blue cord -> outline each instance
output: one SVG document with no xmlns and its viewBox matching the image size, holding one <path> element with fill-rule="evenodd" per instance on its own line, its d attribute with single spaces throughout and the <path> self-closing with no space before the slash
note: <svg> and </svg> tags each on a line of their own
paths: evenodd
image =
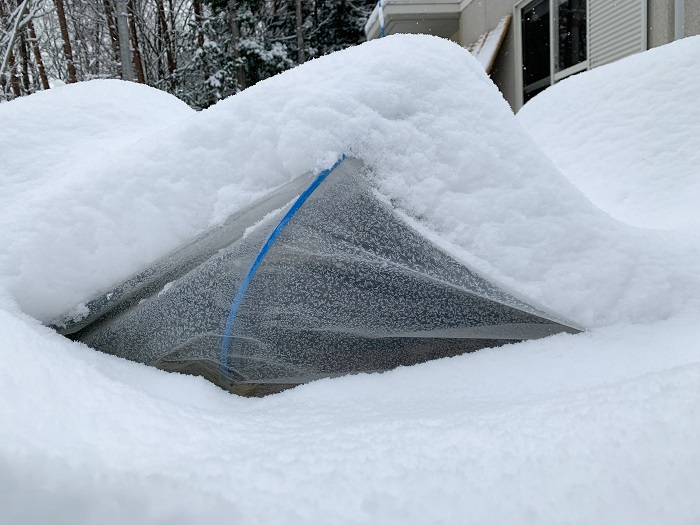
<svg viewBox="0 0 700 525">
<path fill-rule="evenodd" d="M 227 320 L 221 345 L 220 360 L 220 366 L 222 375 L 226 376 L 230 339 L 234 321 L 246 292 L 256 273 L 263 259 L 282 231 L 296 213 L 316 189 L 338 166 L 346 158 L 345 154 L 341 156 L 332 167 L 321 172 L 310 185 L 297 199 L 278 224 L 260 250 L 242 282 L 240 287 L 233 301 Z"/>
</svg>

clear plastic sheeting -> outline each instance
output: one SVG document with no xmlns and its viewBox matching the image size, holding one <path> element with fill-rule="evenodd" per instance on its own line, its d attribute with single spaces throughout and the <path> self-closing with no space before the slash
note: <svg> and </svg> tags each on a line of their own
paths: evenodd
<svg viewBox="0 0 700 525">
<path fill-rule="evenodd" d="M 59 331 L 102 351 L 165 369 L 200 375 L 231 391 L 243 394 L 265 394 L 314 379 L 364 371 L 380 371 L 521 340 L 537 338 L 561 332 L 578 332 L 574 325 L 518 296 L 454 259 L 410 227 L 385 203 L 376 198 L 362 162 L 349 157 L 340 163 L 301 204 L 294 201 L 317 179 L 312 173 L 296 179 L 231 217 L 225 224 L 210 231 L 86 306 L 90 313 L 80 321 L 58 320 L 53 323 Z M 286 214 L 291 216 L 288 223 L 279 223 Z"/>
</svg>

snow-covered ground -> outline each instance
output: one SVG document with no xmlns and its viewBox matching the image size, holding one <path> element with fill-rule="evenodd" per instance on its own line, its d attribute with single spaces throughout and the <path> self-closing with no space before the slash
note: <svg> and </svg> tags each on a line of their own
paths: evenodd
<svg viewBox="0 0 700 525">
<path fill-rule="evenodd" d="M 69 86 L 0 105 L 1 136 L 0 163 L 0 334 L 0 523 L 199 523 L 208 518 L 247 523 L 696 523 L 700 518 L 700 338 L 700 241 L 692 208 L 677 211 L 696 170 L 693 154 L 673 156 L 668 167 L 659 159 L 668 149 L 652 149 L 657 174 L 669 172 L 667 186 L 647 172 L 634 183 L 631 170 L 584 184 L 573 174 L 584 156 L 574 146 L 555 155 L 535 129 L 546 124 L 526 120 L 527 111 L 551 96 L 553 113 L 560 93 L 584 82 L 591 93 L 621 79 L 624 68 L 654 71 L 667 63 L 697 61 L 700 39 L 689 39 L 574 78 L 532 100 L 518 118 L 552 156 L 553 164 L 513 115 L 476 60 L 455 44 L 429 37 L 397 35 L 320 59 L 268 80 L 197 115 L 175 100 L 142 86 L 108 81 Z M 534 299 L 590 328 L 586 333 L 517 344 L 385 373 L 320 381 L 263 399 L 237 399 L 201 379 L 162 372 L 93 351 L 57 335 L 40 324 L 79 304 L 289 178 L 330 165 L 342 152 L 358 156 L 374 169 L 377 191 L 393 201 L 411 223 L 454 254 Z M 652 74 L 642 74 L 625 98 L 643 97 L 645 114 L 691 111 L 684 96 L 699 87 L 698 68 L 663 84 L 667 97 L 649 97 L 661 81 Z M 616 211 L 598 196 L 625 186 L 663 215 L 656 194 L 661 185 L 679 220 L 644 224 Z M 649 118 L 643 142 L 658 141 L 688 152 L 700 132 L 700 118 L 678 127 Z M 586 137 L 630 125 L 626 111 L 609 110 L 599 119 L 585 119 Z M 623 132 L 607 136 L 629 149 L 634 142 Z"/>
</svg>

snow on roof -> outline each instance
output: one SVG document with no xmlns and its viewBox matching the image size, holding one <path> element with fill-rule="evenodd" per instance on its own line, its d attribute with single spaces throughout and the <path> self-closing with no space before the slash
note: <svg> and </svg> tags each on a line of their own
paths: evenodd
<svg viewBox="0 0 700 525">
<path fill-rule="evenodd" d="M 512 18 L 512 14 L 508 14 L 500 20 L 496 27 L 480 36 L 477 41 L 467 46 L 467 50 L 474 55 L 488 73 L 490 73 L 494 64 L 499 50 L 503 42 Z"/>
</svg>

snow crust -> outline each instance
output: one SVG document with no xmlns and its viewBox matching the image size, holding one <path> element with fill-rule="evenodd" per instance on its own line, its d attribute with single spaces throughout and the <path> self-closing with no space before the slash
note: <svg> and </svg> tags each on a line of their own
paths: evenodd
<svg viewBox="0 0 700 525">
<path fill-rule="evenodd" d="M 560 170 L 596 204 L 614 217 L 638 226 L 662 229 L 697 229 L 700 225 L 697 204 L 700 200 L 700 135 L 697 124 L 700 120 L 700 37 L 696 36 L 678 41 L 562 81 L 527 103 L 517 115 L 518 119 Z"/>
<path fill-rule="evenodd" d="M 614 219 L 587 199 L 587 187 L 564 177 L 514 117 L 478 62 L 459 46 L 436 38 L 404 35 L 384 38 L 316 60 L 273 78 L 196 115 L 173 98 L 133 84 L 100 81 L 70 86 L 0 105 L 0 122 L 12 116 L 16 135 L 2 130 L 0 235 L 0 513 L 8 523 L 200 523 L 207 519 L 249 523 L 691 523 L 700 519 L 700 464 L 699 241 L 691 217 L 680 218 L 684 231 L 647 230 Z M 329 167 L 341 153 L 356 155 L 373 168 L 376 191 L 425 234 L 452 254 L 593 330 L 504 347 L 384 373 L 321 381 L 264 399 L 240 399 L 225 393 L 202 379 L 166 373 L 105 355 L 59 336 L 39 323 L 69 310 L 80 316 L 81 303 L 268 191 L 307 170 Z M 699 46 L 697 38 L 639 56 L 650 71 Z M 690 74 L 665 88 L 679 105 L 698 78 Z M 593 138 L 609 127 L 625 127 L 626 113 L 607 121 L 585 121 Z M 659 80 L 647 74 L 627 96 L 645 97 Z M 639 177 L 639 201 L 654 197 L 648 177 Z M 104 117 L 111 104 L 132 110 L 128 119 Z M 76 123 L 62 128 L 60 112 L 76 93 L 70 114 Z M 671 174 L 669 195 L 686 187 Z M 678 133 L 676 148 L 685 148 L 691 133 Z M 47 126 L 35 134 L 43 113 Z"/>
</svg>

